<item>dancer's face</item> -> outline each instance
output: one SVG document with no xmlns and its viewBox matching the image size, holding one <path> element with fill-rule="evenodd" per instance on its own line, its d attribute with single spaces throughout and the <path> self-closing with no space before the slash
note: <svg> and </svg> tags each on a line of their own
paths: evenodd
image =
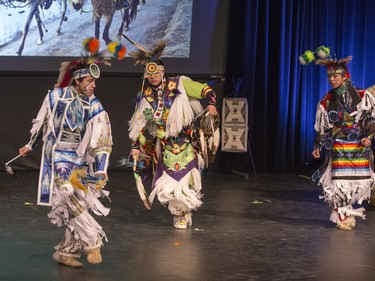
<svg viewBox="0 0 375 281">
<path fill-rule="evenodd" d="M 82 81 L 81 81 L 77 79 L 76 82 L 76 86 L 75 86 L 78 93 L 83 94 L 87 96 L 91 96 L 93 94 L 96 87 L 96 79 L 94 78 L 90 75 L 83 78 Z"/>
<path fill-rule="evenodd" d="M 155 62 L 149 62 L 149 63 L 145 65 L 144 73 L 144 77 L 148 79 L 148 81 L 153 87 L 157 87 L 158 86 L 162 83 L 164 74 L 165 74 L 164 67 L 163 65 L 160 65 Z"/>
<path fill-rule="evenodd" d="M 340 74 L 334 73 L 336 74 L 328 75 L 328 81 L 333 89 L 335 89 L 339 87 L 345 82 L 346 78 L 346 77 L 341 74 Z"/>
<path fill-rule="evenodd" d="M 148 81 L 151 85 L 155 87 L 160 85 L 162 82 L 162 80 L 164 72 L 160 71 L 162 72 L 158 72 L 153 74 L 149 74 L 147 80 L 148 78 Z"/>
</svg>

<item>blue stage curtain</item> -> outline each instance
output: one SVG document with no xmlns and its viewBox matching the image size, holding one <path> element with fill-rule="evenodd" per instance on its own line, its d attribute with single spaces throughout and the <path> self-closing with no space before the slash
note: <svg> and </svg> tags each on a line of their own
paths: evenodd
<svg viewBox="0 0 375 281">
<path fill-rule="evenodd" d="M 244 78 L 238 95 L 248 98 L 249 107 L 249 127 L 250 147 L 253 153 L 256 168 L 261 172 L 285 172 L 310 170 L 308 163 L 313 163 L 311 153 L 313 149 L 315 111 L 319 101 L 329 89 L 325 68 L 312 63 L 306 66 L 299 65 L 298 57 L 307 49 L 314 51 L 318 46 L 323 45 L 331 48 L 331 55 L 339 59 L 351 55 L 353 59 L 349 66 L 353 84 L 358 87 L 365 88 L 375 83 L 375 1 L 367 0 L 245 0 L 241 1 L 230 1 L 228 44 L 227 75 L 226 92 L 233 92 L 234 86 L 232 82 L 233 78 Z M 234 168 L 243 166 L 242 156 L 232 154 L 224 157 L 227 166 Z"/>
</svg>

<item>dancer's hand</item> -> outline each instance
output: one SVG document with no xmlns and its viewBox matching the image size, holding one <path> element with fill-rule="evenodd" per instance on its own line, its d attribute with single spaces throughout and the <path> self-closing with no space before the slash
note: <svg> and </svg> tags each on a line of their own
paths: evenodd
<svg viewBox="0 0 375 281">
<path fill-rule="evenodd" d="M 208 105 L 207 108 L 208 113 L 212 116 L 214 116 L 218 115 L 218 113 L 216 107 L 217 106 L 212 105 Z"/>
<path fill-rule="evenodd" d="M 19 149 L 19 155 L 23 156 L 23 157 L 27 155 L 31 150 L 26 146 L 25 146 Z"/>
<path fill-rule="evenodd" d="M 372 146 L 371 145 L 371 140 L 368 138 L 362 138 L 361 141 L 362 145 L 366 147 Z"/>
<path fill-rule="evenodd" d="M 312 154 L 315 159 L 321 158 L 320 157 L 320 150 L 321 149 L 317 148 L 313 150 Z"/>
<path fill-rule="evenodd" d="M 140 150 L 138 149 L 133 149 L 131 150 L 131 154 L 133 158 L 133 159 L 137 159 L 140 152 Z"/>
<path fill-rule="evenodd" d="M 140 150 L 138 149 L 133 149 L 132 148 L 131 153 L 133 160 L 133 171 L 136 171 L 137 167 L 138 156 L 140 152 Z"/>
<path fill-rule="evenodd" d="M 108 181 L 108 177 L 106 173 L 100 172 L 102 173 L 96 173 L 96 177 L 99 179 L 97 183 L 96 182 L 95 186 L 97 190 L 101 189 L 105 186 Z"/>
<path fill-rule="evenodd" d="M 103 172 L 99 172 L 95 174 L 98 179 L 100 180 L 107 181 L 108 176 L 107 175 L 107 174 Z"/>
</svg>

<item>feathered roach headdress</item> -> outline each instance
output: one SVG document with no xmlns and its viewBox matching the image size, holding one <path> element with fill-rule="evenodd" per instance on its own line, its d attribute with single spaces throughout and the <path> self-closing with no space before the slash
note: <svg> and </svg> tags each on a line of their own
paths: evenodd
<svg viewBox="0 0 375 281">
<path fill-rule="evenodd" d="M 128 41 L 139 50 L 131 52 L 128 54 L 135 59 L 135 65 L 140 64 L 144 66 L 144 72 L 142 85 L 140 94 L 142 95 L 145 81 L 146 77 L 147 78 L 151 75 L 162 72 L 162 83 L 165 83 L 164 71 L 164 67 L 163 63 L 160 58 L 166 46 L 166 41 L 163 40 L 158 43 L 153 50 L 150 50 L 138 43 L 132 40 L 128 37 L 126 35 L 122 34 Z"/>
<path fill-rule="evenodd" d="M 62 62 L 60 67 L 59 74 L 55 87 L 62 88 L 70 85 L 73 80 L 76 79 L 91 75 L 95 78 L 100 78 L 100 69 L 97 64 L 102 63 L 109 66 L 111 65 L 110 61 L 112 57 L 120 60 L 124 58 L 126 53 L 126 48 L 117 42 L 113 42 L 108 45 L 108 49 L 99 52 L 99 40 L 95 38 L 87 38 L 82 42 L 83 50 L 81 54 L 81 59 L 69 62 Z"/>
<path fill-rule="evenodd" d="M 340 74 L 344 76 L 349 79 L 350 79 L 350 73 L 349 73 L 347 65 L 352 58 L 352 56 L 349 56 L 338 60 L 328 59 L 320 59 L 315 62 L 317 64 L 322 65 L 327 67 L 327 74 L 330 75 L 336 74 Z"/>
<path fill-rule="evenodd" d="M 327 67 L 327 74 L 330 75 L 336 74 L 340 74 L 350 79 L 350 74 L 347 65 L 352 58 L 352 56 L 349 56 L 342 59 L 337 60 L 330 57 L 330 49 L 324 46 L 319 46 L 314 53 L 310 50 L 306 50 L 303 54 L 299 56 L 299 60 L 302 65 L 307 65 L 313 61 L 315 61 L 315 64 L 325 66 Z M 318 58 L 316 61 L 316 57 Z"/>
<path fill-rule="evenodd" d="M 140 64 L 145 66 L 149 63 L 158 60 L 162 54 L 166 46 L 166 41 L 162 40 L 156 45 L 154 49 L 150 50 L 138 43 L 132 40 L 128 37 L 126 35 L 122 34 L 126 39 L 138 49 L 137 51 L 130 52 L 129 55 L 135 59 L 135 65 Z"/>
</svg>

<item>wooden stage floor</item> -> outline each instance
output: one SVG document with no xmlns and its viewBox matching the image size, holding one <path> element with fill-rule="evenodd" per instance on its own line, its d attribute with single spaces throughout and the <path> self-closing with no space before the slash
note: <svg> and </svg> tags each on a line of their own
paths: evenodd
<svg viewBox="0 0 375 281">
<path fill-rule="evenodd" d="M 177 230 L 172 227 L 172 218 L 166 207 L 155 201 L 152 210 L 146 210 L 139 198 L 130 171 L 110 171 L 110 181 L 107 187 L 110 192 L 111 202 L 103 199 L 105 206 L 112 208 L 109 216 L 97 218 L 110 240 L 102 247 L 103 263 L 96 265 L 87 264 L 86 256 L 82 256 L 84 268 L 76 269 L 57 264 L 52 260 L 53 248 L 62 238 L 64 230 L 51 224 L 47 216 L 50 207 L 36 206 L 36 197 L 38 173 L 34 172 L 18 172 L 20 178 L 14 178 L 4 172 L 0 172 L 0 254 L 0 280 L 22 281 L 26 280 L 133 281 L 197 281 L 308 280 L 326 281 L 337 280 L 375 280 L 375 208 L 366 204 L 367 220 L 357 220 L 357 227 L 351 231 L 338 230 L 329 220 L 330 209 L 319 197 L 320 189 L 310 183 L 308 179 L 298 175 L 263 175 L 246 180 L 235 175 L 212 172 L 204 177 L 203 183 L 204 205 L 193 216 L 193 227 L 187 230 Z"/>
</svg>

